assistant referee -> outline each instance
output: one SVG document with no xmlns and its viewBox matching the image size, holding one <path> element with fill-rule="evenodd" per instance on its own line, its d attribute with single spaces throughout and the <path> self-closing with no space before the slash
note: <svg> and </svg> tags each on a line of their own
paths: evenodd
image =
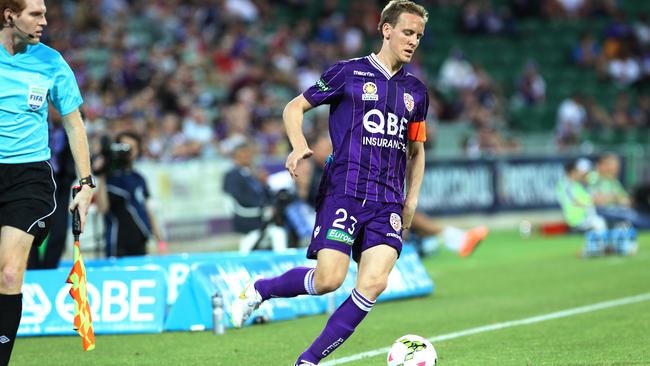
<svg viewBox="0 0 650 366">
<path fill-rule="evenodd" d="M 49 102 L 61 114 L 70 145 L 82 189 L 70 205 L 70 210 L 78 206 L 83 228 L 94 185 L 90 172 L 88 141 L 79 108 L 83 101 L 72 71 L 59 52 L 39 42 L 45 25 L 47 25 L 45 0 L 0 0 L 0 20 L 2 24 L 0 31 L 0 366 L 8 364 L 21 317 L 22 307 L 22 285 L 29 252 L 33 243 L 39 243 L 49 230 L 49 218 L 56 208 L 55 191 L 52 168 L 49 163 L 50 155 L 48 144 L 48 106 Z"/>
</svg>

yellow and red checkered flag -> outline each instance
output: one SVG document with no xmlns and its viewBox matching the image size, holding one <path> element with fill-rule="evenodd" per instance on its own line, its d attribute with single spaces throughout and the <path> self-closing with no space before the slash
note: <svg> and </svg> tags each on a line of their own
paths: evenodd
<svg viewBox="0 0 650 366">
<path fill-rule="evenodd" d="M 75 209 L 73 213 L 73 233 L 75 241 L 73 251 L 73 266 L 67 279 L 66 282 L 72 284 L 72 286 L 69 292 L 74 301 L 74 316 L 73 327 L 78 332 L 82 339 L 82 343 L 84 351 L 89 351 L 95 349 L 95 339 L 92 324 L 92 320 L 87 290 L 86 272 L 82 257 L 80 250 L 79 236 L 81 232 L 81 227 L 78 209 Z M 73 198 L 81 187 L 75 186 L 73 189 Z"/>
</svg>

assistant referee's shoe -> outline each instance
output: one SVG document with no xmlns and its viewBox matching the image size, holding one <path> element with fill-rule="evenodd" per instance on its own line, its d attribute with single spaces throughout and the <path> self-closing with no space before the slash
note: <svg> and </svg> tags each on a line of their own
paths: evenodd
<svg viewBox="0 0 650 366">
<path fill-rule="evenodd" d="M 252 278 L 241 293 L 238 298 L 236 298 L 232 304 L 231 311 L 231 318 L 234 328 L 241 328 L 246 321 L 250 316 L 259 306 L 262 302 L 262 298 L 255 288 L 254 285 L 258 278 Z"/>
</svg>

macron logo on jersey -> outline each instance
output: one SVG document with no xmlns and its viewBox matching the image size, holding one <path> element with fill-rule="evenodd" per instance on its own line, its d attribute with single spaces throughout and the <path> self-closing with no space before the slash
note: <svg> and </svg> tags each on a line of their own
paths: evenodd
<svg viewBox="0 0 650 366">
<path fill-rule="evenodd" d="M 355 70 L 353 71 L 353 75 L 358 76 L 369 77 L 374 78 L 375 76 L 375 74 L 371 72 L 368 72 Z"/>
</svg>

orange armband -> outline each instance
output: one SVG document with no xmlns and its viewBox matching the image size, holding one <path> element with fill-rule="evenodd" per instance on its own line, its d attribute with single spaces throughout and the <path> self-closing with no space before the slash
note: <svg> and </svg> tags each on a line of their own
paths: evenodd
<svg viewBox="0 0 650 366">
<path fill-rule="evenodd" d="M 426 131 L 425 120 L 420 122 L 413 122 L 409 124 L 408 129 L 408 138 L 410 141 L 425 142 L 426 140 Z"/>
</svg>

